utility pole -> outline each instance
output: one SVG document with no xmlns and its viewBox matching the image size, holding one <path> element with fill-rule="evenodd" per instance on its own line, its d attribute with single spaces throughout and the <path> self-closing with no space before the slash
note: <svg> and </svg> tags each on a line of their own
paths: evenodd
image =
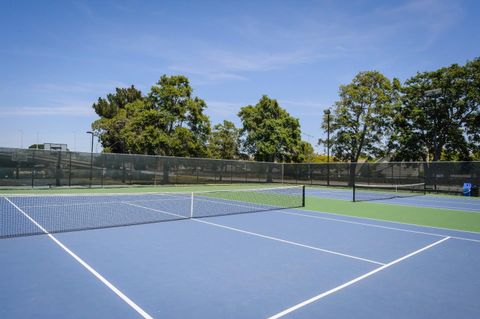
<svg viewBox="0 0 480 319">
<path fill-rule="evenodd" d="M 433 107 L 434 105 L 433 112 L 434 116 L 433 119 L 433 158 L 432 169 L 434 191 L 437 189 L 436 174 L 436 162 L 439 160 L 440 156 L 438 148 L 437 132 L 438 120 L 437 122 L 438 117 L 437 102 L 438 97 L 442 94 L 442 90 L 437 88 L 438 89 L 433 89 L 425 91 L 425 96 L 433 98 Z"/>
<path fill-rule="evenodd" d="M 330 168 L 329 164 L 330 158 L 330 116 L 331 112 L 330 109 L 326 109 L 325 111 L 324 109 L 324 113 L 327 117 L 327 186 L 330 186 Z"/>
</svg>

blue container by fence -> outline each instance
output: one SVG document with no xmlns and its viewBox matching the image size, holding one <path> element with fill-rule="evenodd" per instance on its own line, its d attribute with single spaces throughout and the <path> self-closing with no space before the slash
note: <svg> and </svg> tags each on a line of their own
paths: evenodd
<svg viewBox="0 0 480 319">
<path fill-rule="evenodd" d="M 472 196 L 472 184 L 470 183 L 464 183 L 463 186 L 463 195 L 466 196 Z"/>
</svg>

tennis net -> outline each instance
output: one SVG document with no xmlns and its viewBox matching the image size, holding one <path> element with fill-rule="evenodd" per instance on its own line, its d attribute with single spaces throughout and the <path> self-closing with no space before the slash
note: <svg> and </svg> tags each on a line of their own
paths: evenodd
<svg viewBox="0 0 480 319">
<path fill-rule="evenodd" d="M 6 238 L 42 234 L 104 228 L 178 220 L 192 218 L 199 218 L 273 210 L 300 207 L 304 206 L 305 191 L 303 186 L 290 186 L 271 188 L 205 191 L 186 193 L 177 192 L 163 193 L 86 194 L 26 195 L 7 195 L 0 197 L 0 238 Z"/>
<path fill-rule="evenodd" d="M 423 196 L 426 192 L 425 183 L 403 184 L 396 185 L 382 184 L 361 184 L 355 183 L 353 189 L 353 201 L 356 202 L 366 201 L 385 200 L 397 198 L 409 197 L 416 196 Z"/>
</svg>

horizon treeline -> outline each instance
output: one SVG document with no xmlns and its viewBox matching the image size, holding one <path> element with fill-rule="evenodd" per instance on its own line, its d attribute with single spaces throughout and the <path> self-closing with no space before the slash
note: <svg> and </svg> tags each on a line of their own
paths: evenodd
<svg viewBox="0 0 480 319">
<path fill-rule="evenodd" d="M 355 162 L 383 159 L 399 161 L 480 160 L 480 57 L 462 65 L 455 64 L 428 72 L 419 72 L 402 83 L 398 78 L 389 79 L 378 71 L 359 72 L 349 84 L 339 86 L 339 98 L 330 109 L 330 114 L 323 113 L 319 105 L 319 121 L 323 116 L 322 130 L 330 129 L 330 140 L 320 139 L 318 144 L 331 147 L 331 160 Z M 99 98 L 92 106 L 99 118 L 92 123 L 92 128 L 99 139 L 105 152 L 228 159 L 248 159 L 271 162 L 326 162 L 325 154 L 316 154 L 311 144 L 302 140 L 299 120 L 293 117 L 273 98 L 263 95 L 256 104 L 241 107 L 237 115 L 242 127 L 237 127 L 230 121 L 225 120 L 212 126 L 210 119 L 205 113 L 207 105 L 203 99 L 193 95 L 193 90 L 187 77 L 180 75 L 164 76 L 145 94 L 133 86 L 126 88 L 116 88 L 115 92 Z"/>
</svg>

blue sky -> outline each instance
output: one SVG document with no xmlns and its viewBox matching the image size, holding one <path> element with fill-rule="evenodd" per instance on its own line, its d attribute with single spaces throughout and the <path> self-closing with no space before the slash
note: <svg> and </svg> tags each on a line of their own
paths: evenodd
<svg viewBox="0 0 480 319">
<path fill-rule="evenodd" d="M 113 91 L 116 87 L 134 85 L 145 92 L 164 74 L 182 74 L 189 77 L 195 94 L 207 102 L 207 113 L 214 125 L 226 118 L 240 124 L 236 115 L 242 106 L 256 103 L 264 93 L 275 99 L 294 116 L 300 119 L 305 140 L 314 143 L 323 133 L 319 127 L 323 111 L 338 98 L 339 85 L 348 83 L 360 71 L 377 70 L 389 77 L 397 77 L 404 80 L 418 72 L 432 70 L 455 63 L 462 64 L 480 55 L 480 1 L 430 0 L 406 1 L 122 1 L 2 1 L 0 16 L 0 146 L 25 147 L 38 141 L 68 143 L 71 150 L 88 151 L 90 140 L 86 133 L 96 116 L 90 106 L 97 98 Z"/>
</svg>

